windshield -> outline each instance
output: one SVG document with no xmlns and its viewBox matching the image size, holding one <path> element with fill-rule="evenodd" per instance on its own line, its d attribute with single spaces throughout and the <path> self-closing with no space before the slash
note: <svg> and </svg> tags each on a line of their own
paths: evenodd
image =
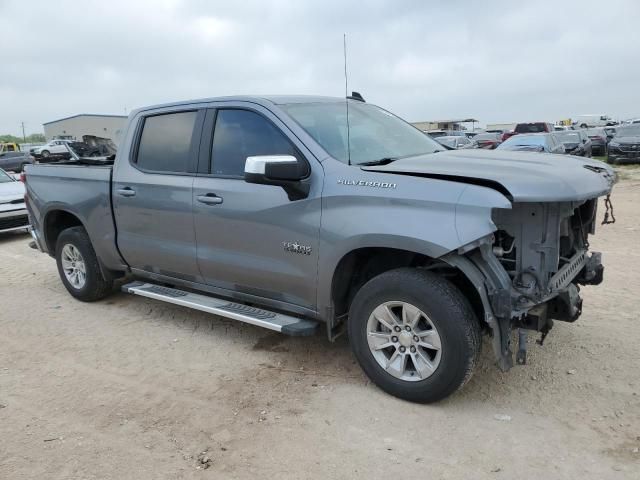
<svg viewBox="0 0 640 480">
<path fill-rule="evenodd" d="M 518 146 L 545 146 L 546 141 L 546 137 L 542 135 L 516 135 L 511 137 L 500 145 L 497 149 L 504 149 L 509 147 Z"/>
<path fill-rule="evenodd" d="M 546 125 L 543 123 L 537 122 L 539 123 L 525 123 L 516 125 L 515 130 L 513 130 L 517 133 L 537 133 L 546 131 Z"/>
<path fill-rule="evenodd" d="M 618 127 L 617 128 L 615 132 L 615 136 L 617 137 L 630 136 L 640 136 L 640 124 L 636 125 L 634 123 L 634 125 Z"/>
<path fill-rule="evenodd" d="M 327 103 L 290 104 L 281 106 L 303 129 L 335 159 L 348 163 L 349 157 L 352 164 L 359 164 L 376 161 L 387 158 L 399 158 L 442 151 L 443 147 L 427 135 L 394 115 L 374 105 L 357 102 L 349 102 L 349 138 L 350 154 L 347 147 L 347 117 L 346 102 Z"/>
<path fill-rule="evenodd" d="M 8 175 L 4 170 L 0 169 L 0 183 L 12 182 L 13 180 L 13 178 Z"/>
<path fill-rule="evenodd" d="M 561 132 L 559 132 L 555 134 L 558 139 L 562 142 L 579 142 L 580 140 L 580 136 L 578 133 L 574 133 L 566 132 L 568 133 Z"/>
</svg>

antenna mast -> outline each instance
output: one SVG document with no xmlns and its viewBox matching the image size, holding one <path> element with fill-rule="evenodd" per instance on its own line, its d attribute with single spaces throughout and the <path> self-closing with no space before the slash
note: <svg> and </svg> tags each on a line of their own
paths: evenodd
<svg viewBox="0 0 640 480">
<path fill-rule="evenodd" d="M 343 45 L 344 65 L 345 87 L 345 98 L 346 110 L 347 132 L 347 147 L 348 161 L 348 165 L 351 165 L 350 156 L 350 136 L 349 113 L 348 88 L 347 62 L 347 55 L 346 36 L 345 32 L 343 35 Z"/>
</svg>

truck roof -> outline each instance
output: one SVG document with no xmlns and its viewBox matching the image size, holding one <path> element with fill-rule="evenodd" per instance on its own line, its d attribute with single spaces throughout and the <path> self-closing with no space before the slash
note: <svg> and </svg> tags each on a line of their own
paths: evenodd
<svg viewBox="0 0 640 480">
<path fill-rule="evenodd" d="M 337 97 L 310 95 L 262 95 L 258 96 L 248 95 L 241 95 L 237 96 L 227 96 L 204 98 L 172 102 L 142 107 L 133 111 L 132 114 L 143 111 L 176 106 L 207 103 L 211 102 L 240 101 L 251 102 L 261 104 L 269 103 L 278 105 L 280 104 L 303 103 L 328 103 L 345 101 L 344 98 Z"/>
</svg>

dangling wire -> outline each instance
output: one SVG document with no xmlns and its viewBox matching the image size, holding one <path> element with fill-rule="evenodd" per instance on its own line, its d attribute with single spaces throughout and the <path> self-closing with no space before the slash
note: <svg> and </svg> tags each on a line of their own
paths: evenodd
<svg viewBox="0 0 640 480">
<path fill-rule="evenodd" d="M 602 225 L 607 224 L 612 224 L 616 222 L 616 220 L 614 214 L 612 203 L 610 199 L 610 194 L 608 194 L 605 199 L 604 201 L 605 207 L 605 213 L 604 218 L 602 222 Z M 611 219 L 608 219 L 610 215 Z"/>
</svg>

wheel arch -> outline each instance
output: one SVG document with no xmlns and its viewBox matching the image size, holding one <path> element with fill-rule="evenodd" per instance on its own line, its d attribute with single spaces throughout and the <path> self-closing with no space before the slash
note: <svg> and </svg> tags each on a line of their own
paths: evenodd
<svg viewBox="0 0 640 480">
<path fill-rule="evenodd" d="M 59 236 L 64 230 L 74 227 L 81 227 L 85 230 L 94 249 L 95 245 L 85 221 L 76 214 L 62 206 L 52 208 L 44 214 L 42 228 L 44 237 L 44 241 L 49 255 L 55 258 L 57 240 Z M 106 266 L 99 255 L 97 255 L 98 264 L 105 279 L 113 279 L 121 276 L 123 272 L 111 269 Z"/>
<path fill-rule="evenodd" d="M 432 257 L 414 251 L 397 248 L 385 247 L 359 247 L 344 254 L 337 263 L 331 279 L 331 298 L 336 316 L 340 316 L 346 313 L 353 297 L 360 287 L 372 278 L 386 271 L 402 267 L 426 265 L 433 261 Z"/>
<path fill-rule="evenodd" d="M 83 221 L 75 214 L 63 208 L 55 208 L 50 210 L 45 214 L 43 222 L 43 233 L 45 242 L 49 255 L 54 256 L 55 254 L 57 240 L 61 232 L 65 229 L 77 226 L 83 227 L 87 230 Z"/>
<path fill-rule="evenodd" d="M 485 310 L 487 305 L 478 286 L 476 278 L 471 278 L 465 268 L 419 251 L 389 247 L 360 247 L 352 250 L 344 254 L 337 263 L 331 279 L 330 295 L 332 318 L 328 319 L 329 337 L 335 337 L 330 331 L 339 325 L 341 319 L 345 318 L 353 299 L 360 288 L 369 280 L 387 271 L 404 267 L 423 268 L 445 277 L 458 289 L 469 302 L 482 328 L 489 327 L 486 322 L 487 314 Z"/>
</svg>

